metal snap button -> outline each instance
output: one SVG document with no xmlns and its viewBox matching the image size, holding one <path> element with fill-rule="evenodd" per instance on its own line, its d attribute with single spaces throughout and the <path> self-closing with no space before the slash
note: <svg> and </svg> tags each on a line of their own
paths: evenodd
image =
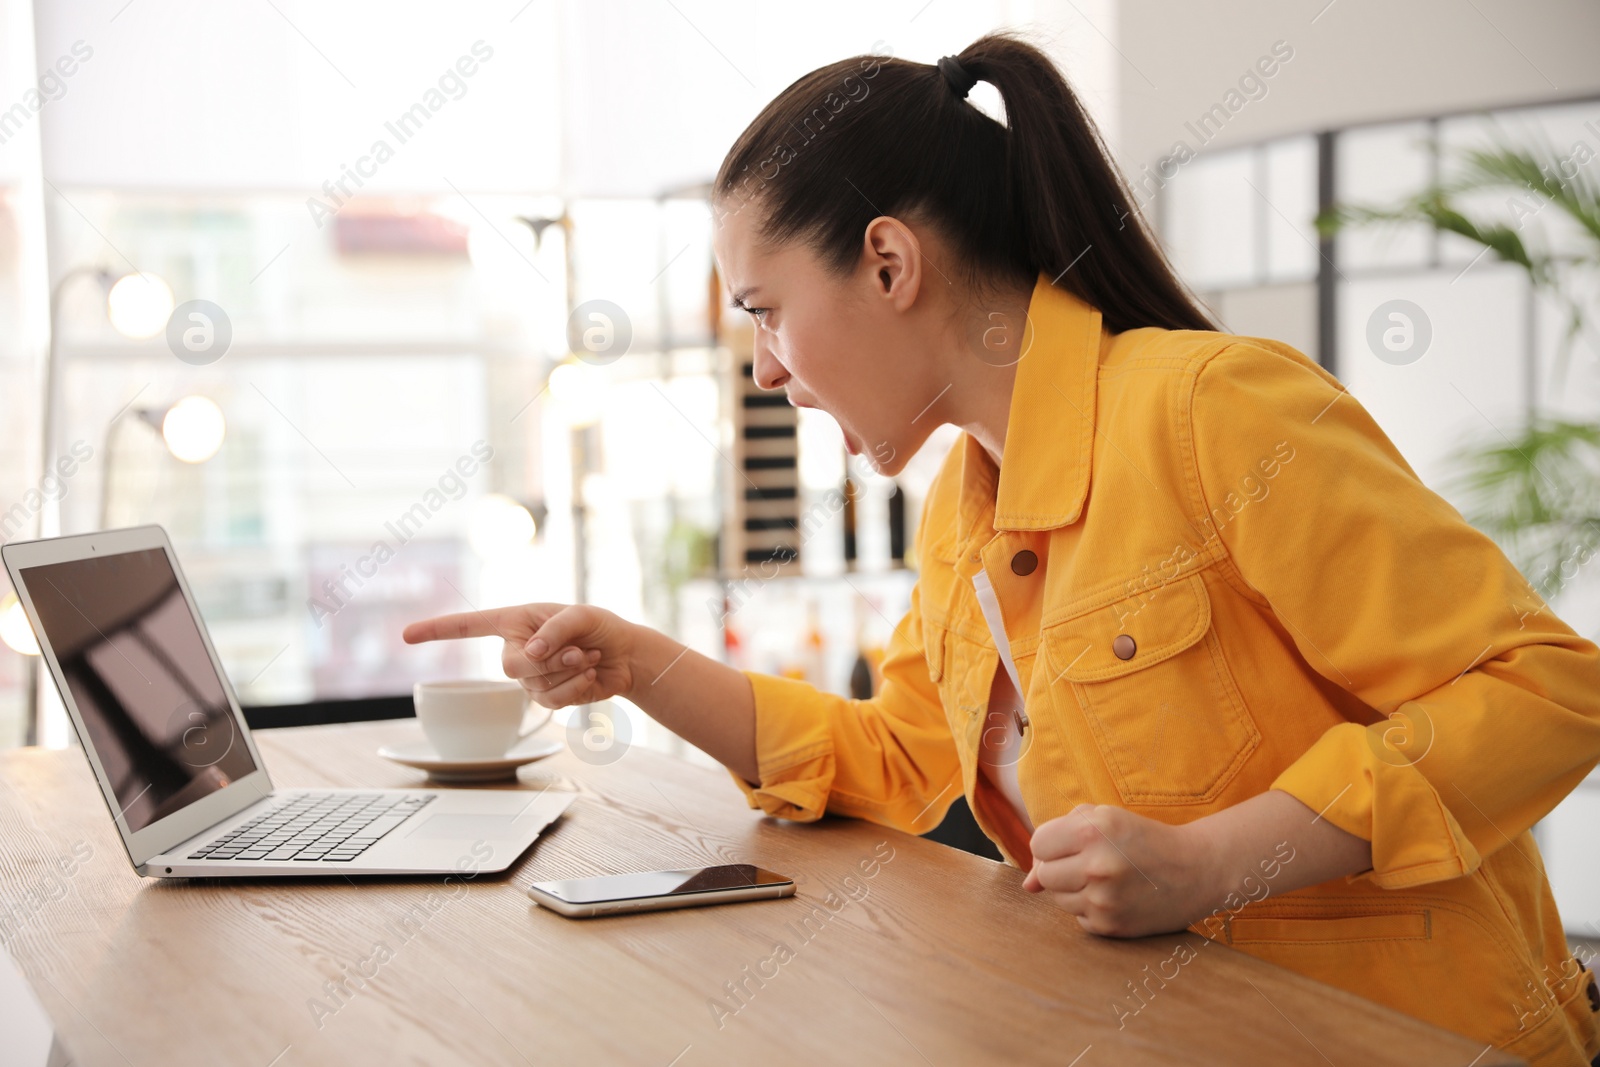
<svg viewBox="0 0 1600 1067">
<path fill-rule="evenodd" d="M 1036 569 L 1038 561 L 1037 556 L 1033 551 L 1025 549 L 1014 554 L 1011 563 L 1011 568 L 1017 576 L 1026 576 L 1030 574 Z"/>
<path fill-rule="evenodd" d="M 1136 642 L 1129 634 L 1120 634 L 1112 642 L 1113 653 L 1121 660 L 1128 660 L 1136 653 Z"/>
</svg>

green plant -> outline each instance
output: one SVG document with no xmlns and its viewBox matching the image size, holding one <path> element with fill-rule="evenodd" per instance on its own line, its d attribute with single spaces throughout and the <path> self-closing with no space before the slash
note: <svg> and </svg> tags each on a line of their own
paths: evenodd
<svg viewBox="0 0 1600 1067">
<path fill-rule="evenodd" d="M 1478 504 L 1470 520 L 1502 544 L 1541 595 L 1549 598 L 1569 580 L 1600 546 L 1600 424 L 1538 418 L 1514 440 L 1471 448 L 1461 455 L 1462 485 Z"/>
<path fill-rule="evenodd" d="M 1509 144 L 1502 133 L 1493 146 L 1459 151 L 1454 175 L 1392 206 L 1337 205 L 1316 216 L 1316 227 L 1326 237 L 1347 226 L 1415 221 L 1466 238 L 1497 258 L 1522 268 L 1532 286 L 1562 310 L 1565 322 L 1555 355 L 1556 382 L 1563 381 L 1574 344 L 1581 335 L 1593 336 L 1590 312 L 1596 300 L 1595 280 L 1600 277 L 1600 185 L 1596 179 L 1595 150 L 1580 140 L 1564 156 L 1545 141 L 1532 148 Z M 1454 456 L 1460 483 L 1474 502 L 1467 518 L 1501 543 L 1541 595 L 1551 596 L 1600 545 L 1600 422 L 1558 419 L 1537 413 L 1514 437 L 1462 449 Z M 1544 227 L 1527 225 L 1552 207 L 1580 236 L 1575 251 L 1556 252 L 1544 237 Z M 1461 200 L 1485 194 L 1505 194 L 1504 212 L 1492 218 L 1470 216 Z"/>
</svg>

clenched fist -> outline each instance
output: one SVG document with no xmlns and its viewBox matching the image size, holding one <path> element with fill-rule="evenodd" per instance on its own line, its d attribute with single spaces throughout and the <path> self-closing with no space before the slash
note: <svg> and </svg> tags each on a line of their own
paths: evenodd
<svg viewBox="0 0 1600 1067">
<path fill-rule="evenodd" d="M 1213 854 L 1194 824 L 1169 825 L 1112 805 L 1080 804 L 1067 814 L 1038 826 L 1029 844 L 1035 861 L 1023 884 L 1029 892 L 1050 892 L 1058 905 L 1075 915 L 1085 931 L 1106 936 L 1135 937 L 1181 930 L 1210 911 L 1219 886 Z"/>
</svg>

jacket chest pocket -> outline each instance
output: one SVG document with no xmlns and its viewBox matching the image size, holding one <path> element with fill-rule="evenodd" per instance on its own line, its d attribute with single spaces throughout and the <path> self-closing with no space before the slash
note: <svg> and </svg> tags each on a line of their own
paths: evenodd
<svg viewBox="0 0 1600 1067">
<path fill-rule="evenodd" d="M 926 545 L 923 568 L 916 585 L 925 658 L 928 666 L 930 680 L 941 688 L 941 693 L 947 692 L 947 677 L 952 666 L 949 646 L 953 614 L 960 601 L 958 562 L 961 555 L 950 535 Z"/>
<path fill-rule="evenodd" d="M 926 613 L 922 621 L 925 654 L 930 680 L 937 689 L 940 702 L 964 766 L 970 771 L 972 760 L 977 758 L 979 735 L 988 701 L 989 684 L 997 665 L 997 654 L 992 646 L 969 637 L 965 628 L 952 624 L 944 614 Z"/>
<path fill-rule="evenodd" d="M 1211 624 L 1210 601 L 1201 574 L 1164 584 L 1156 592 L 1096 608 L 1043 627 L 1041 668 L 1048 670 L 1053 699 L 1070 708 L 1069 694 L 1083 714 L 1110 774 L 1127 804 L 1171 805 L 1207 802 L 1219 796 L 1257 746 L 1261 737 L 1234 683 Z"/>
<path fill-rule="evenodd" d="M 973 694 L 972 681 L 977 664 L 982 658 L 979 644 L 963 636 L 942 620 L 925 619 L 923 623 L 925 654 L 930 679 L 938 688 L 941 702 L 955 730 L 980 709 Z"/>
<path fill-rule="evenodd" d="M 938 686 L 942 682 L 945 672 L 945 627 L 943 619 L 924 611 L 920 621 L 921 631 L 924 647 L 924 657 L 928 667 L 930 681 Z"/>
</svg>

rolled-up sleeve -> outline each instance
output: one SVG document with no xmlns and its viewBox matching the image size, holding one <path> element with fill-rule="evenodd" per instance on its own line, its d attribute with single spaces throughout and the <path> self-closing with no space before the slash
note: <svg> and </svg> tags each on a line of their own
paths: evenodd
<svg viewBox="0 0 1600 1067">
<path fill-rule="evenodd" d="M 1376 721 L 1335 724 L 1278 774 L 1270 787 L 1288 792 L 1335 825 L 1372 843 L 1373 867 L 1349 877 L 1396 889 L 1468 874 L 1544 816 L 1600 762 L 1600 650 L 1557 618 L 1495 544 L 1420 480 L 1369 415 L 1337 381 L 1294 351 L 1243 342 L 1210 357 L 1193 378 L 1189 425 L 1209 535 L 1219 537 L 1235 570 L 1276 616 L 1313 669 L 1376 711 Z"/>
<path fill-rule="evenodd" d="M 959 759 L 937 687 L 930 678 L 920 622 L 919 585 L 913 585 L 910 609 L 893 631 L 886 648 L 880 691 L 871 699 L 851 699 L 825 692 L 806 682 L 744 670 L 754 690 L 759 784 L 752 784 L 730 771 L 751 805 L 773 816 L 798 821 L 816 820 L 826 813 L 858 817 L 916 834 L 936 827 L 961 791 Z"/>
</svg>

